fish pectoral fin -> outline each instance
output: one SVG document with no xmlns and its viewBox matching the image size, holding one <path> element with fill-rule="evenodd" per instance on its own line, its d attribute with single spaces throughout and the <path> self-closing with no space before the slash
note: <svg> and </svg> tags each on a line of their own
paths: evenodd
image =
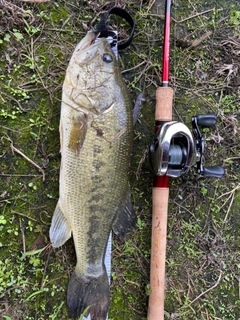
<svg viewBox="0 0 240 320">
<path fill-rule="evenodd" d="M 84 114 L 83 114 L 77 113 L 79 114 L 74 114 L 71 119 L 70 135 L 69 139 L 69 143 L 68 147 L 72 150 L 78 153 L 79 153 L 82 147 L 86 136 L 87 128 L 87 116 Z"/>
<path fill-rule="evenodd" d="M 71 236 L 71 229 L 62 211 L 59 202 L 59 200 L 53 215 L 50 230 L 50 239 L 53 247 L 58 247 L 63 245 Z"/>
<path fill-rule="evenodd" d="M 126 197 L 125 201 L 124 201 L 122 206 L 119 208 L 117 216 L 113 226 L 113 231 L 118 237 L 122 242 L 125 238 L 126 238 L 127 234 L 131 232 L 134 228 L 136 224 L 137 218 L 132 206 L 130 195 L 130 190 L 129 190 Z"/>
</svg>

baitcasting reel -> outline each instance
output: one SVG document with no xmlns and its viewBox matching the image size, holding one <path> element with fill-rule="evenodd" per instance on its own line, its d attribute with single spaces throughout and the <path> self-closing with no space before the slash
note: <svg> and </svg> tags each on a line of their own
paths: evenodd
<svg viewBox="0 0 240 320">
<path fill-rule="evenodd" d="M 163 124 L 157 132 L 153 141 L 150 146 L 150 164 L 155 175 L 167 175 L 173 177 L 178 177 L 187 172 L 191 166 L 197 165 L 197 171 L 200 175 L 204 176 L 220 178 L 224 175 L 224 169 L 220 166 L 204 167 L 203 163 L 204 143 L 204 139 L 199 129 L 199 126 L 211 127 L 215 125 L 217 121 L 216 115 L 212 114 L 208 114 L 204 115 L 197 115 L 192 118 L 192 124 L 193 136 L 187 126 L 182 123 L 176 121 L 166 122 Z"/>
</svg>

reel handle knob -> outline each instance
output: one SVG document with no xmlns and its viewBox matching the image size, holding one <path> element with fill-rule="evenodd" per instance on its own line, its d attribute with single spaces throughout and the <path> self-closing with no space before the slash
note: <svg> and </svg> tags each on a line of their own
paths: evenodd
<svg viewBox="0 0 240 320">
<path fill-rule="evenodd" d="M 197 124 L 201 126 L 208 127 L 210 127 L 216 125 L 217 121 L 217 116 L 214 114 L 200 114 L 196 116 Z"/>
<path fill-rule="evenodd" d="M 202 175 L 207 177 L 211 177 L 220 178 L 224 175 L 224 171 L 223 167 L 219 166 L 211 166 L 209 167 L 204 167 L 203 170 Z"/>
</svg>

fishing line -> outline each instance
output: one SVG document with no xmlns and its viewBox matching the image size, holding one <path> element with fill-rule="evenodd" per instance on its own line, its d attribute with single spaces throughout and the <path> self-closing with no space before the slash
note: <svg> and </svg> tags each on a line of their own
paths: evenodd
<svg viewBox="0 0 240 320">
<path fill-rule="evenodd" d="M 174 144 L 170 146 L 169 153 L 169 165 L 173 167 L 176 166 L 182 165 L 182 164 L 184 160 L 184 154 L 186 158 L 187 151 L 185 147 L 186 146 L 174 145 Z"/>
</svg>

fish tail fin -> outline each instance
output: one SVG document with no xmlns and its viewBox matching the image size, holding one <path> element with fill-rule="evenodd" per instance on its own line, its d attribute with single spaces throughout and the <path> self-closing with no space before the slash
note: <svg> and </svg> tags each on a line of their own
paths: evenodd
<svg viewBox="0 0 240 320">
<path fill-rule="evenodd" d="M 68 286 L 67 295 L 67 303 L 68 307 L 69 317 L 74 319 L 79 317 L 85 312 L 84 316 L 86 317 L 90 314 L 92 320 L 106 320 L 109 304 L 109 284 L 106 269 L 101 276 L 97 277 L 88 277 L 79 275 L 75 270 L 71 276 Z"/>
</svg>

